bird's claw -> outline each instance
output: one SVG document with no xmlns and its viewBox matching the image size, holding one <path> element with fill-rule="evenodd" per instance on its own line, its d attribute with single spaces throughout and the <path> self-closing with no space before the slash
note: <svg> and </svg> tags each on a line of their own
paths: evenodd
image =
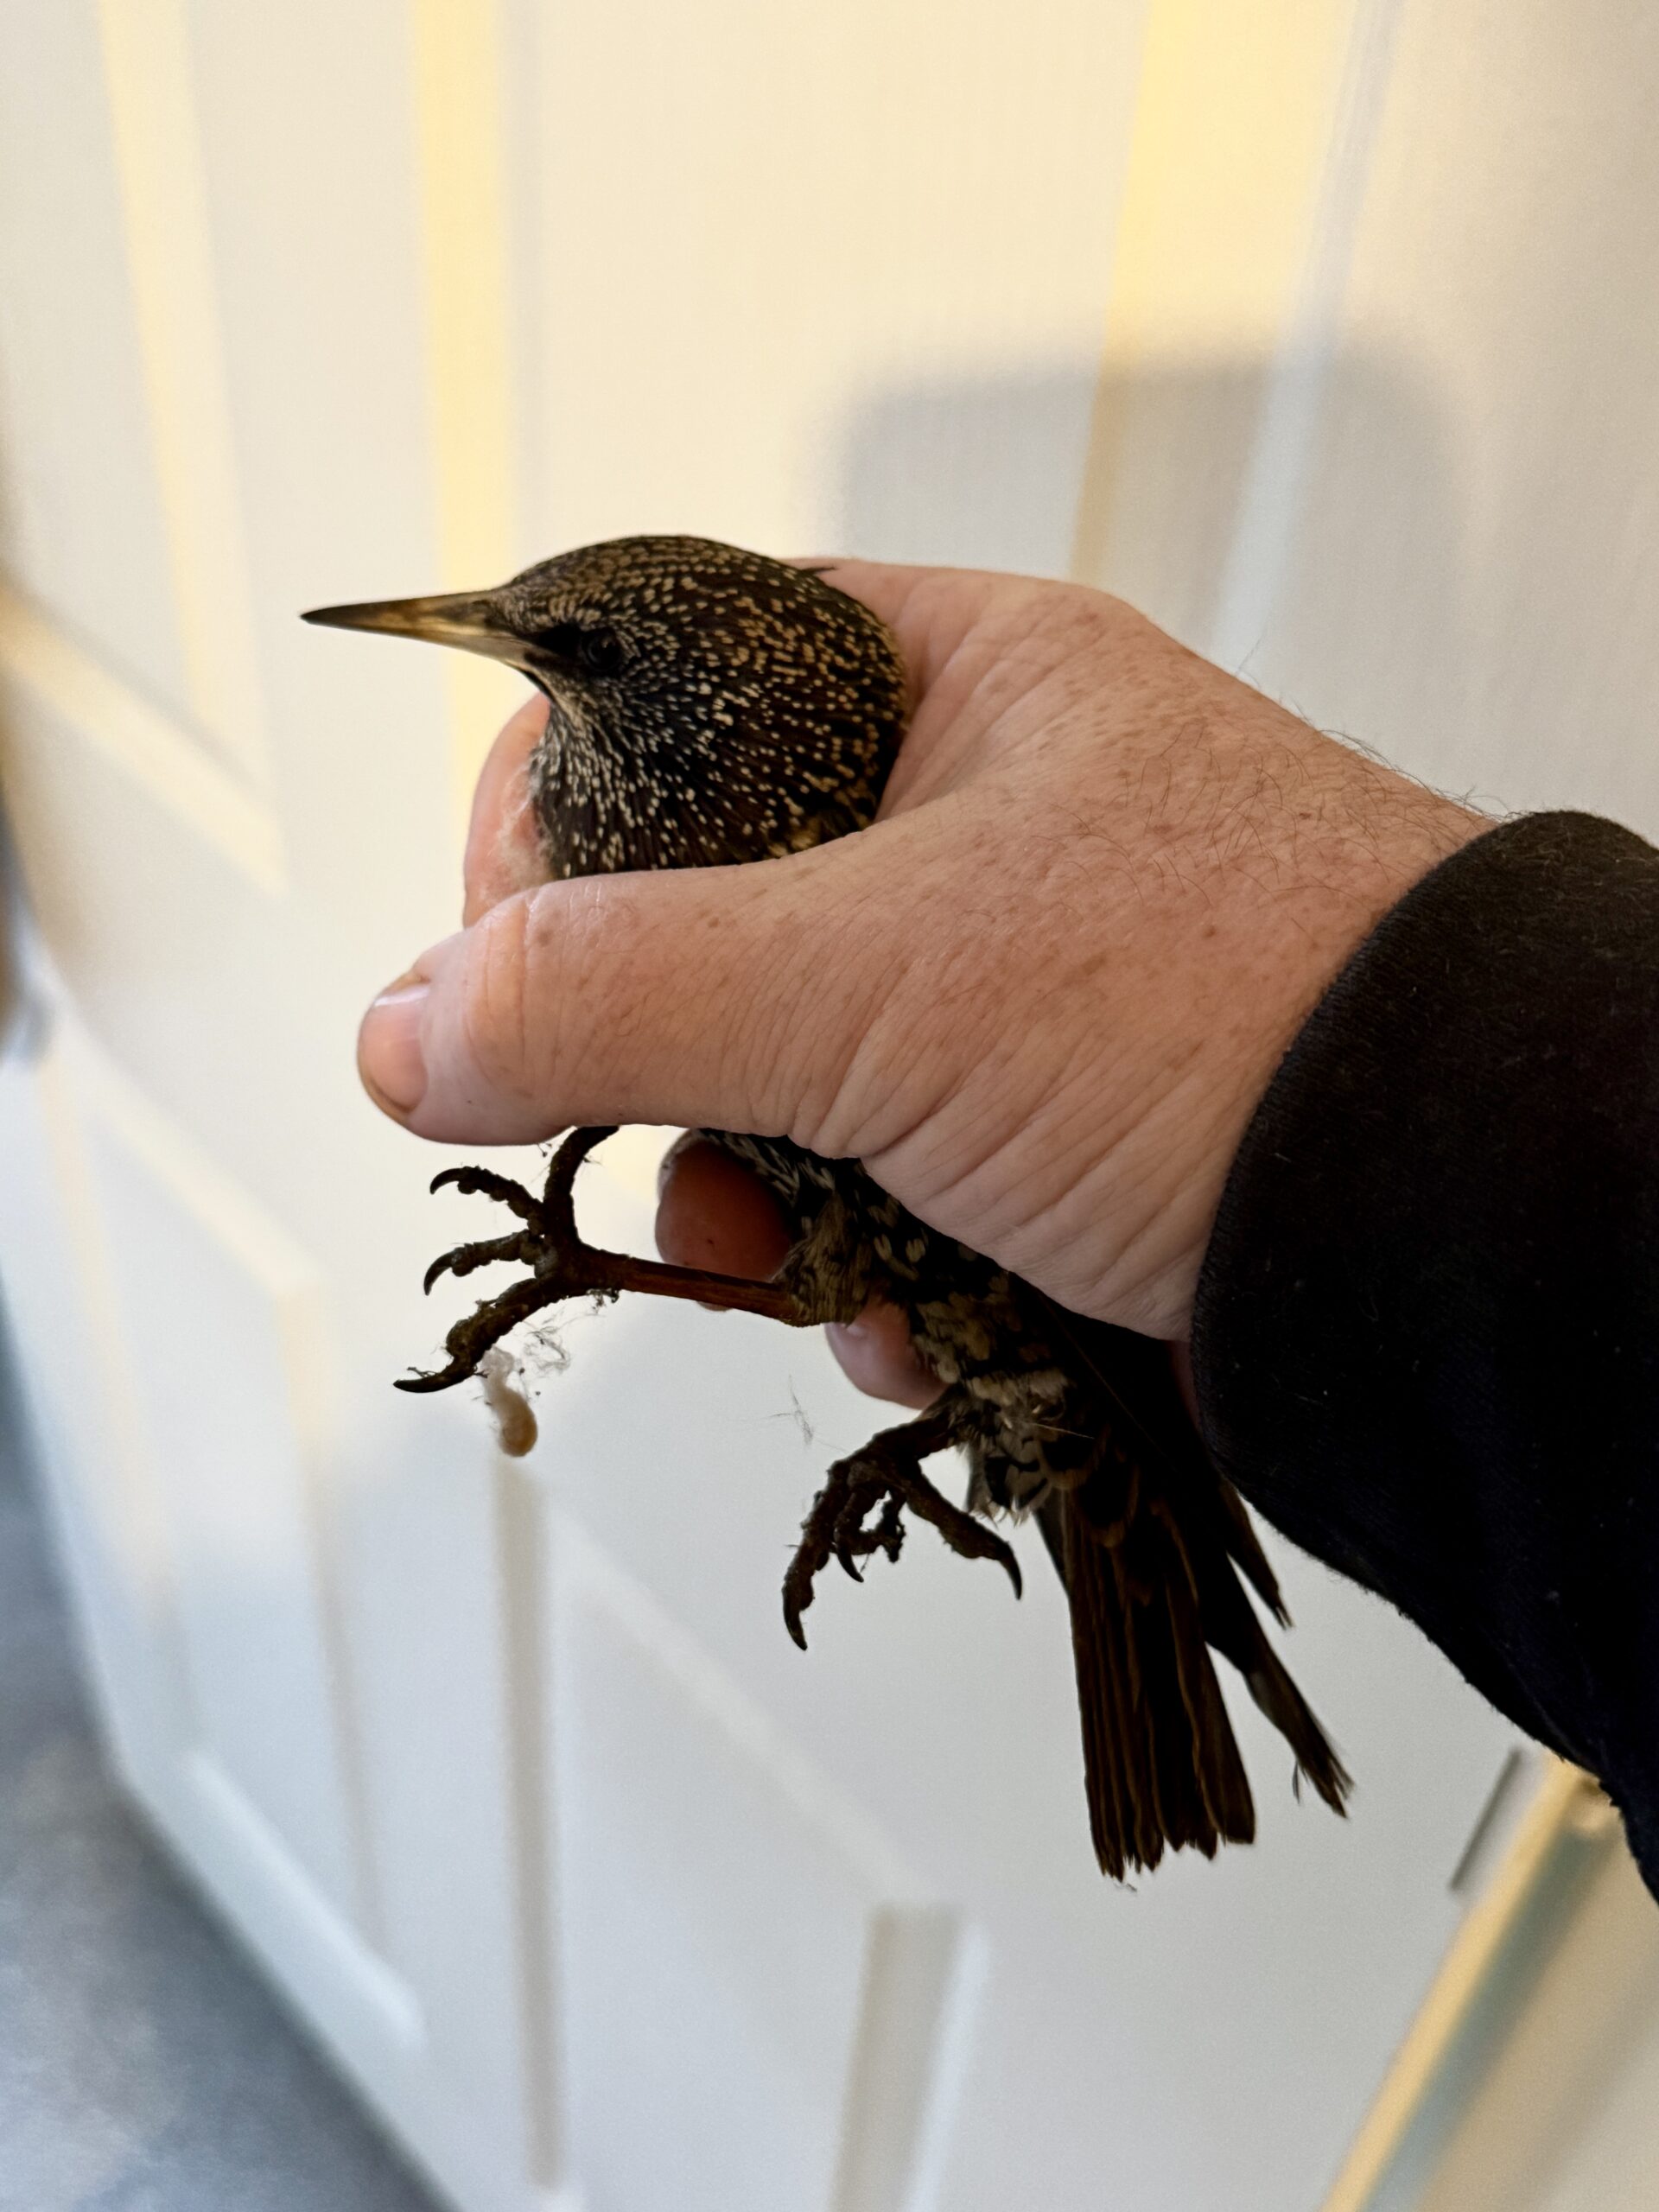
<svg viewBox="0 0 1659 2212">
<path fill-rule="evenodd" d="M 496 1262 L 518 1259 L 534 1268 L 538 1255 L 539 1238 L 532 1232 L 460 1245 L 438 1256 L 427 1269 L 423 1280 L 423 1291 L 429 1294 L 434 1284 L 447 1272 L 461 1278 L 481 1267 Z"/>
<path fill-rule="evenodd" d="M 429 1187 L 431 1194 L 453 1185 L 464 1195 L 486 1195 L 507 1205 L 525 1221 L 539 1226 L 544 1205 L 522 1184 L 497 1172 L 475 1166 L 459 1166 L 444 1169 L 434 1177 Z"/>
<path fill-rule="evenodd" d="M 858 1561 L 878 1551 L 896 1561 L 904 1539 L 903 1511 L 906 1509 L 935 1527 L 950 1547 L 963 1556 L 989 1559 L 1002 1566 L 1019 1596 L 1022 1583 L 1018 1561 L 1008 1544 L 985 1522 L 944 1497 L 920 1471 L 922 1459 L 955 1440 L 956 1413 L 947 1398 L 916 1421 L 878 1434 L 864 1448 L 833 1466 L 809 1514 L 783 1586 L 783 1611 L 787 1630 L 799 1648 L 807 1648 L 801 1617 L 813 1598 L 817 1576 L 833 1556 L 855 1581 L 863 1580 Z"/>
</svg>

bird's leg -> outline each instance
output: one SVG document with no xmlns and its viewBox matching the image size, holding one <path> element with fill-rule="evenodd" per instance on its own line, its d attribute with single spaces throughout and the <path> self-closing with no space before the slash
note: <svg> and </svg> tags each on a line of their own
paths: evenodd
<svg viewBox="0 0 1659 2212">
<path fill-rule="evenodd" d="M 967 1557 L 994 1560 L 1007 1573 L 1018 1596 L 1022 1585 L 1018 1562 L 1009 1545 L 984 1522 L 944 1497 L 922 1472 L 921 1460 L 957 1440 L 958 1411 L 950 1393 L 914 1421 L 880 1433 L 859 1451 L 833 1466 L 803 1526 L 801 1540 L 784 1581 L 783 1601 L 785 1623 L 795 1643 L 806 1648 L 800 1617 L 812 1601 L 817 1575 L 834 1556 L 854 1580 L 862 1580 L 856 1561 L 879 1550 L 896 1560 L 904 1537 L 901 1512 L 906 1509 L 934 1526 L 951 1548 Z"/>
<path fill-rule="evenodd" d="M 789 1287 L 613 1253 L 586 1243 L 575 1224 L 573 1194 L 575 1173 L 592 1150 L 613 1131 L 604 1126 L 571 1131 L 553 1155 L 541 1196 L 500 1173 L 474 1166 L 446 1170 L 433 1179 L 432 1191 L 452 1185 L 464 1195 L 484 1194 L 510 1206 L 526 1226 L 503 1238 L 460 1245 L 436 1259 L 426 1273 L 427 1289 L 446 1272 L 460 1276 L 495 1261 L 517 1259 L 534 1270 L 529 1277 L 481 1304 L 449 1330 L 444 1344 L 448 1363 L 440 1370 L 399 1378 L 397 1387 L 419 1393 L 450 1388 L 474 1374 L 484 1353 L 520 1321 L 548 1306 L 588 1295 L 610 1300 L 626 1291 L 690 1300 L 708 1306 L 752 1313 L 802 1327 L 819 1319 Z"/>
</svg>

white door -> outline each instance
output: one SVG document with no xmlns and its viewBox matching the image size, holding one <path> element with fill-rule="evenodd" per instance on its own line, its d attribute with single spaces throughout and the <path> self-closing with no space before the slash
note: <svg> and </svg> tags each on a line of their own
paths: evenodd
<svg viewBox="0 0 1659 2212">
<path fill-rule="evenodd" d="M 1248 1708 L 1238 1719 L 1263 1810 L 1260 1847 L 1113 1891 L 1093 1873 L 1081 1801 L 1063 1604 L 1033 1556 L 1027 1602 L 918 1540 L 899 1570 L 823 1599 L 805 1660 L 784 1638 L 777 1583 L 817 1475 L 871 1421 L 817 1346 L 745 1320 L 645 1306 L 574 1324 L 530 1462 L 502 1462 L 476 1404 L 394 1393 L 467 1294 L 422 1301 L 420 1271 L 462 1215 L 423 1191 L 445 1155 L 414 1145 L 358 1096 L 350 1042 L 366 997 L 453 920 L 464 793 L 505 702 L 492 670 L 302 630 L 302 605 L 489 582 L 556 547 L 627 530 L 687 528 L 785 552 L 827 547 L 1082 573 L 1126 588 L 1199 645 L 1274 650 L 1275 684 L 1348 669 L 1359 622 L 1296 531 L 1345 527 L 1313 442 L 1389 65 L 1378 6 L 1134 3 L 575 0 L 0 0 L 0 346 L 5 792 L 28 903 L 0 1099 L 0 1268 L 116 1757 L 140 1802 L 404 2141 L 465 2212 L 557 2203 L 607 2212 L 1301 2212 L 1360 2199 L 1338 2176 L 1479 1880 L 1451 1881 L 1510 1750 L 1510 1734 L 1387 1610 L 1287 1558 L 1296 1671 L 1360 1779 L 1350 1821 L 1292 1803 L 1281 1749 Z M 598 1230 L 644 1243 L 654 1137 L 616 1140 L 584 1194 Z M 1437 765 L 1382 662 L 1352 724 Z M 1385 570 L 1374 588 L 1402 624 L 1421 614 L 1413 578 Z M 1505 770 L 1468 715 L 1448 758 Z"/>
</svg>

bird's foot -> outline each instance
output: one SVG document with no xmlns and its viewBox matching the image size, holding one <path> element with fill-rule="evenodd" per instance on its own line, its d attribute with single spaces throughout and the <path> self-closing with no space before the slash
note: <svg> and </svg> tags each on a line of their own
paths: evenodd
<svg viewBox="0 0 1659 2212">
<path fill-rule="evenodd" d="M 1018 1597 L 1022 1587 L 1019 1563 L 1007 1543 L 981 1520 L 949 1501 L 922 1473 L 921 1460 L 957 1440 L 955 1412 L 947 1398 L 916 1421 L 877 1434 L 863 1448 L 833 1466 L 803 1526 L 802 1537 L 783 1584 L 785 1622 L 794 1642 L 806 1648 L 800 1617 L 812 1601 L 816 1578 L 833 1556 L 855 1581 L 862 1580 L 858 1562 L 878 1550 L 896 1561 L 904 1537 L 903 1510 L 933 1524 L 949 1546 L 963 1556 L 994 1560 L 1005 1569 Z"/>
<path fill-rule="evenodd" d="M 575 1174 L 588 1155 L 613 1129 L 594 1126 L 571 1131 L 553 1155 L 541 1196 L 497 1172 L 477 1166 L 450 1168 L 434 1178 L 432 1191 L 452 1185 L 464 1195 L 484 1194 L 510 1207 L 524 1226 L 500 1238 L 461 1244 L 433 1262 L 424 1279 L 427 1291 L 444 1273 L 462 1276 L 494 1262 L 518 1260 L 533 1271 L 454 1325 L 444 1339 L 448 1363 L 439 1370 L 398 1378 L 397 1388 L 417 1393 L 448 1389 L 475 1374 L 486 1352 L 520 1322 L 549 1306 L 585 1296 L 610 1300 L 626 1291 L 691 1300 L 708 1306 L 753 1313 L 797 1325 L 807 1325 L 812 1318 L 787 1287 L 608 1252 L 586 1243 L 575 1224 L 573 1189 Z"/>
</svg>

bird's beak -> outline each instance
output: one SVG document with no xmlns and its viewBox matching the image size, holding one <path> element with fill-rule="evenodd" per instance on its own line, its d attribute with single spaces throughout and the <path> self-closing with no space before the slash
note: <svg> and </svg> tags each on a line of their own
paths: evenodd
<svg viewBox="0 0 1659 2212">
<path fill-rule="evenodd" d="M 315 625 L 376 632 L 444 645 L 522 665 L 525 642 L 507 624 L 493 594 L 455 594 L 392 601 L 345 605 L 306 611 L 301 619 Z"/>
</svg>

